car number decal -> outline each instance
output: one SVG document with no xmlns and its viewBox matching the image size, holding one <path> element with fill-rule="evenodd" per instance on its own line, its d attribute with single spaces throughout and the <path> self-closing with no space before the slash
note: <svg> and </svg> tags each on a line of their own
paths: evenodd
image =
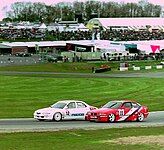
<svg viewBox="0 0 164 150">
<path fill-rule="evenodd" d="M 118 109 L 119 116 L 124 116 L 124 109 Z"/>
<path fill-rule="evenodd" d="M 66 114 L 66 115 L 70 115 L 70 113 L 67 109 Z"/>
<path fill-rule="evenodd" d="M 123 121 L 127 119 L 127 118 L 133 114 L 135 113 L 133 112 L 135 112 L 139 109 L 137 108 L 133 108 L 131 109 L 125 114 L 123 115 L 125 116 L 120 116 L 120 120 L 119 118 L 118 121 Z"/>
</svg>

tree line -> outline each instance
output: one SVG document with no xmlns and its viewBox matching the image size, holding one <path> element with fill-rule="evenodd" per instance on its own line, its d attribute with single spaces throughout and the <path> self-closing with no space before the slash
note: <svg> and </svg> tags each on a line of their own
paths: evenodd
<svg viewBox="0 0 164 150">
<path fill-rule="evenodd" d="M 11 10 L 6 12 L 7 17 L 2 20 L 5 21 L 14 21 L 12 22 L 20 21 L 41 22 L 49 23 L 61 21 L 63 20 L 66 21 L 78 20 L 78 22 L 82 22 L 84 23 L 91 19 L 92 18 L 98 17 L 102 18 L 117 17 L 159 17 L 162 9 L 160 5 L 155 5 L 150 3 L 145 0 L 141 0 L 140 2 L 136 3 L 128 3 L 106 2 L 92 1 L 80 2 L 76 1 L 72 3 L 66 3 L 62 2 L 52 5 L 47 5 L 43 3 L 20 2 L 13 3 L 11 6 Z"/>
</svg>

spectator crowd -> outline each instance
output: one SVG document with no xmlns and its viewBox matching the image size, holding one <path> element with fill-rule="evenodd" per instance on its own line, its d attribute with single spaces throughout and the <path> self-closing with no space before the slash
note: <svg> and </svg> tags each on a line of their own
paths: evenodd
<svg viewBox="0 0 164 150">
<path fill-rule="evenodd" d="M 163 40 L 164 38 L 164 32 L 157 32 L 141 31 L 123 30 L 109 30 L 105 31 L 101 31 L 100 34 L 100 39 L 103 40 L 120 41 L 130 41 L 147 40 Z M 91 40 L 93 35 L 94 34 L 94 39 L 97 39 L 96 32 L 94 33 L 92 31 L 81 31 L 69 32 L 65 32 L 51 31 L 50 34 L 54 36 L 56 40 Z"/>
<path fill-rule="evenodd" d="M 92 40 L 94 35 L 94 39 L 97 39 L 97 34 L 100 33 L 100 39 L 102 40 L 121 41 L 130 41 L 149 40 L 163 40 L 164 38 L 164 32 L 161 31 L 151 32 L 144 30 L 146 31 L 142 31 L 124 30 L 108 30 L 99 32 L 85 31 L 61 31 L 63 32 L 55 31 L 40 31 L 36 29 L 0 29 L 0 38 L 6 40 L 11 40 L 22 39 L 33 40 L 37 39 L 44 40 L 49 40 L 49 37 L 53 37 L 50 39 L 55 41 L 60 40 Z"/>
<path fill-rule="evenodd" d="M 46 37 L 45 33 L 35 29 L 0 29 L 0 38 L 1 38 L 5 40 L 14 40 L 19 39 L 17 40 L 21 39 L 25 39 L 29 40 L 34 39 L 39 39 L 37 38 L 42 39 L 44 39 Z"/>
</svg>

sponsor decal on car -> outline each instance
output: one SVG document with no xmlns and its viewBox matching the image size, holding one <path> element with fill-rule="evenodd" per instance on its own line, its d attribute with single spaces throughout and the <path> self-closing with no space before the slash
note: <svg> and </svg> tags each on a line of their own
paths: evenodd
<svg viewBox="0 0 164 150">
<path fill-rule="evenodd" d="M 77 114 L 73 114 L 70 116 L 84 116 L 84 113 L 75 113 Z"/>
</svg>

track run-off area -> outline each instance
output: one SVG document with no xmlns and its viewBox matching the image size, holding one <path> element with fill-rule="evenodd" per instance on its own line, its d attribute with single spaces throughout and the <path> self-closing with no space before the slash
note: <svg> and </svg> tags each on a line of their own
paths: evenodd
<svg viewBox="0 0 164 150">
<path fill-rule="evenodd" d="M 51 121 L 38 121 L 32 118 L 28 118 L 10 119 L 0 119 L 0 133 L 22 132 L 34 132 L 53 131 L 66 130 L 77 129 L 92 130 L 99 129 L 116 128 L 135 127 L 145 127 L 160 126 L 164 126 L 164 111 L 158 111 L 156 112 L 150 112 L 150 113 L 147 119 L 142 122 L 126 122 L 106 123 L 100 123 L 84 121 L 63 121 L 59 122 Z"/>
<path fill-rule="evenodd" d="M 147 119 L 142 122 L 127 122 L 107 123 L 100 123 L 84 121 L 60 121 L 62 122 L 47 121 L 41 122 L 36 120 L 32 118 L 18 118 L 4 119 L 0 119 L 0 133 L 22 132 L 33 132 L 54 131 L 65 130 L 78 129 L 91 130 L 100 129 L 115 128 L 136 127 L 145 127 L 160 126 L 164 126 L 164 111 L 159 111 L 155 112 L 150 112 L 150 113 Z M 122 73 L 102 74 L 82 73 L 64 73 L 44 72 L 25 72 L 5 71 L 0 71 L 1 76 L 2 75 L 31 75 L 35 74 L 40 75 L 50 75 L 51 78 L 53 74 L 55 78 L 56 77 L 67 77 L 66 75 L 75 77 L 96 78 L 94 77 L 103 78 L 111 78 L 109 77 L 120 78 L 124 77 L 127 78 L 131 77 L 138 78 L 136 77 L 153 78 L 164 78 L 164 72 L 158 72 L 134 73 Z"/>
</svg>

